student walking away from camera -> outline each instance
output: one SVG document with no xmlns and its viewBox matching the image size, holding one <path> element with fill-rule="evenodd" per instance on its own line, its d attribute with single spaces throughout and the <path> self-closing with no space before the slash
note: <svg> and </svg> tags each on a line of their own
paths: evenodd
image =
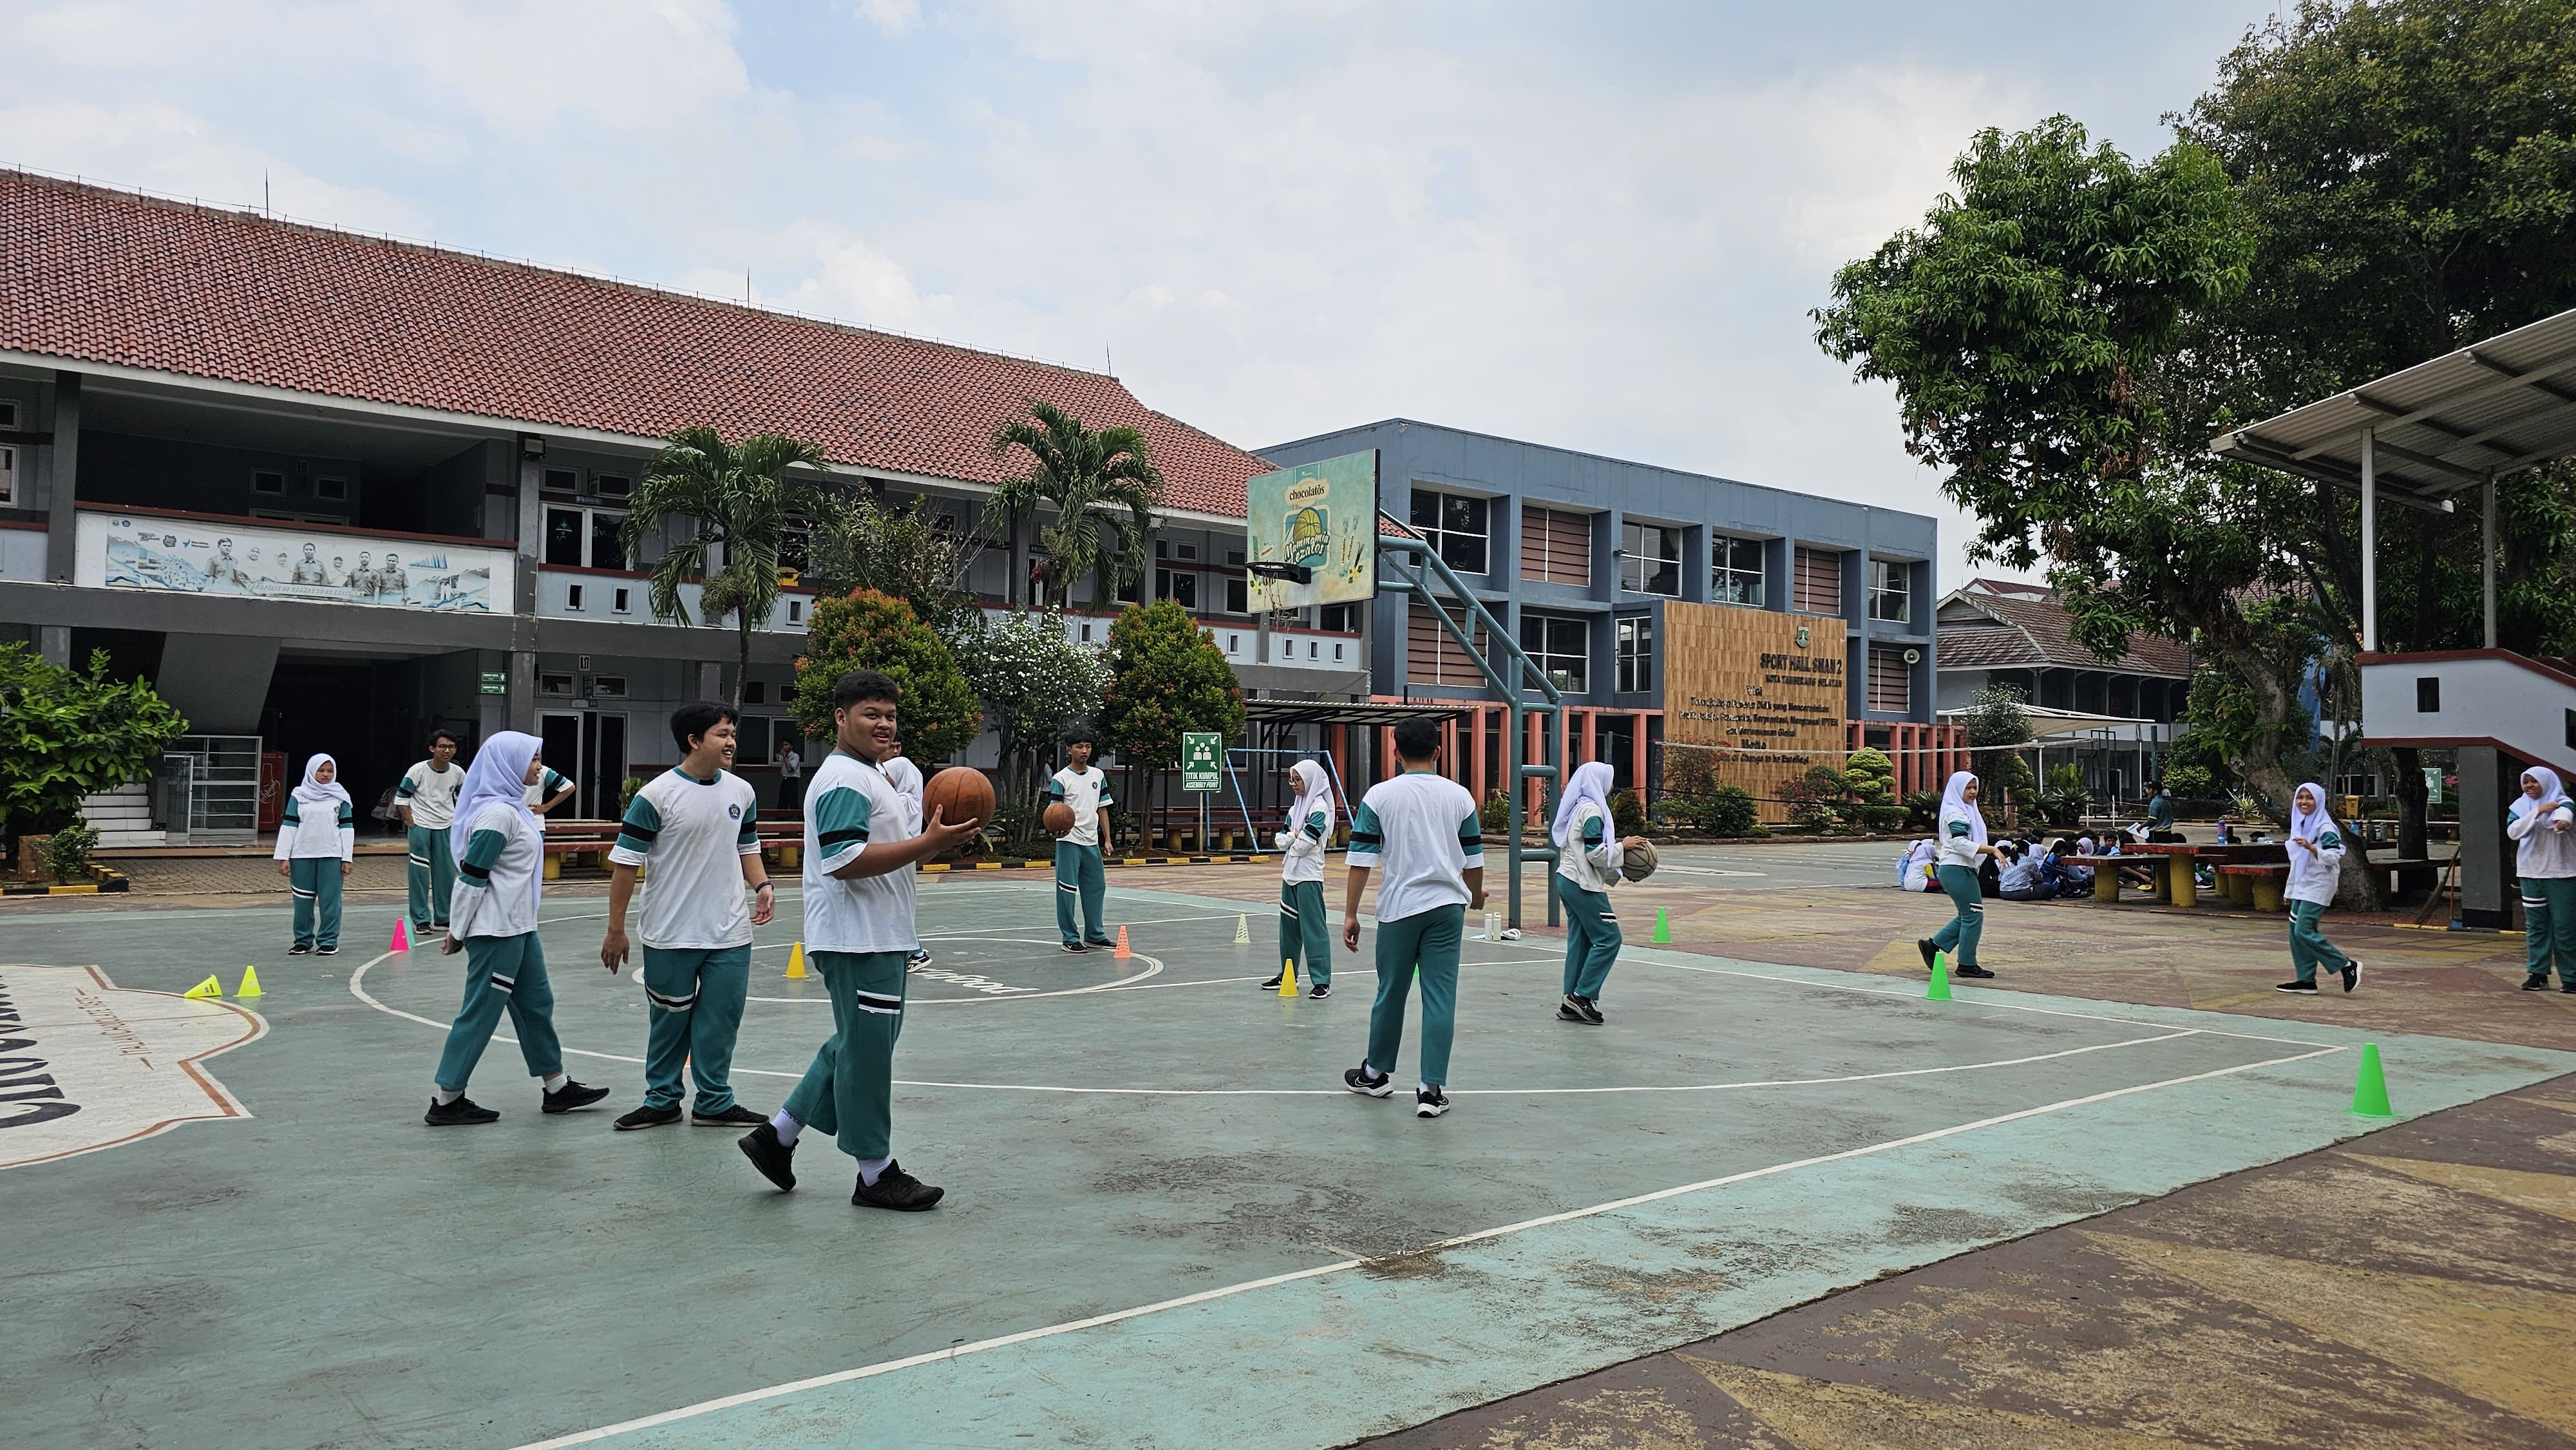
<svg viewBox="0 0 2576 1450">
<path fill-rule="evenodd" d="M 830 1135 L 859 1164 L 852 1204 L 913 1212 L 934 1207 L 944 1192 L 906 1173 L 893 1157 L 891 1142 L 892 1055 L 904 1014 L 907 959 L 916 948 L 915 897 L 917 863 L 976 834 L 980 819 L 948 823 L 938 809 L 919 828 L 885 773 L 898 735 L 899 688 L 889 676 L 871 670 L 842 675 L 833 689 L 836 747 L 815 771 L 806 819 L 803 876 L 804 940 L 829 993 L 836 1027 L 779 1113 L 737 1141 L 759 1172 L 782 1191 L 794 1188 L 793 1151 L 806 1126 Z"/>
<path fill-rule="evenodd" d="M 337 955 L 341 925 L 343 880 L 354 868 L 354 805 L 336 776 L 336 761 L 326 753 L 310 757 L 302 780 L 286 801 L 274 854 L 280 875 L 289 879 L 293 902 L 293 940 L 288 954 Z"/>
<path fill-rule="evenodd" d="M 1061 736 L 1069 764 L 1050 778 L 1048 800 L 1066 804 L 1073 812 L 1073 824 L 1055 844 L 1056 914 L 1063 950 L 1075 953 L 1112 945 L 1102 924 L 1105 890 L 1102 850 L 1109 837 L 1108 807 L 1113 804 L 1104 773 L 1092 764 L 1097 739 L 1087 726 L 1074 726 Z M 1080 910 L 1080 934 L 1076 926 L 1076 906 Z"/>
<path fill-rule="evenodd" d="M 2345 844 L 2327 808 L 2323 786 L 2306 782 L 2294 794 L 2287 847 L 2291 872 L 2282 896 L 2290 910 L 2289 941 L 2296 978 L 2277 987 L 2282 992 L 2312 994 L 2318 991 L 2316 976 L 2321 966 L 2339 976 L 2344 993 L 2354 990 L 2363 967 L 2325 938 L 2319 923 L 2326 906 L 2332 902 L 2339 885 Z"/>
<path fill-rule="evenodd" d="M 754 928 L 771 920 L 776 899 L 760 854 L 757 797 L 750 784 L 729 770 L 737 744 L 737 712 L 730 706 L 701 700 L 672 712 L 671 731 L 682 761 L 637 791 L 609 855 L 612 871 L 601 963 L 614 975 L 630 955 L 624 922 L 643 865 L 653 866 L 643 885 L 640 928 L 648 1017 L 644 1101 L 613 1124 L 618 1131 L 640 1130 L 680 1121 L 684 1065 L 697 1084 L 690 1120 L 699 1125 L 751 1128 L 767 1118 L 736 1103 L 728 1074 L 745 1002 Z"/>
<path fill-rule="evenodd" d="M 797 741 L 791 737 L 779 739 L 776 748 L 776 761 L 780 774 L 779 808 L 788 811 L 801 811 L 803 787 L 803 760 Z"/>
<path fill-rule="evenodd" d="M 1596 760 L 1577 766 L 1551 826 L 1551 838 L 1560 854 L 1553 887 L 1567 915 L 1567 940 L 1562 995 L 1556 1014 L 1560 1020 L 1599 1026 L 1606 1021 L 1598 1005 L 1601 990 L 1625 940 L 1607 893 L 1621 881 L 1624 854 L 1641 843 L 1642 837 L 1618 838 L 1611 834 L 1612 816 L 1608 797 L 1615 781 L 1612 766 Z"/>
<path fill-rule="evenodd" d="M 426 938 L 448 926 L 455 870 L 448 834 L 453 824 L 453 811 L 467 773 L 453 762 L 461 743 L 454 732 L 442 729 L 432 733 L 429 758 L 411 766 L 395 789 L 396 812 L 407 833 L 408 915 L 413 936 Z"/>
<path fill-rule="evenodd" d="M 1418 976 L 1422 999 L 1421 1075 L 1416 1092 L 1416 1116 L 1431 1119 L 1450 1110 L 1444 1089 L 1452 1046 L 1464 915 L 1470 907 L 1481 910 L 1485 901 L 1480 824 L 1474 800 L 1464 788 L 1436 773 L 1441 723 L 1420 717 L 1405 720 L 1392 731 L 1403 772 L 1369 789 L 1355 813 L 1347 856 L 1344 947 L 1357 952 L 1361 903 L 1371 871 L 1381 870 L 1374 963 L 1377 981 L 1364 1063 L 1343 1074 L 1350 1091 L 1381 1098 L 1392 1094 L 1408 995 Z"/>
<path fill-rule="evenodd" d="M 1290 768 L 1296 791 L 1287 814 L 1287 828 L 1277 835 L 1277 847 L 1283 852 L 1279 925 L 1279 953 L 1284 963 L 1294 963 L 1306 974 L 1308 998 L 1329 998 L 1331 969 L 1327 912 L 1322 883 L 1325 854 L 1333 833 L 1334 801 L 1328 774 L 1319 762 L 1303 759 Z M 1276 992 L 1284 980 L 1284 968 L 1262 984 L 1263 989 Z"/>
<path fill-rule="evenodd" d="M 2527 976 L 2522 989 L 2535 992 L 2547 987 L 2554 958 L 2562 992 L 2576 994 L 2576 811 L 2559 777 L 2552 769 L 2536 766 L 2522 773 L 2520 794 L 2513 802 L 2506 834 L 2515 841 L 2525 923 Z"/>
<path fill-rule="evenodd" d="M 441 953 L 465 952 L 468 963 L 463 999 L 442 1051 L 425 1122 L 432 1126 L 484 1124 L 501 1116 L 464 1096 L 468 1079 L 506 1010 L 529 1074 L 542 1082 L 542 1111 L 557 1115 L 598 1103 L 610 1090 L 582 1085 L 563 1072 L 561 1047 L 551 1018 L 553 999 L 537 928 L 544 849 L 542 828 L 525 804 L 526 787 L 542 778 L 541 742 L 530 734 L 503 730 L 481 745 L 468 771 L 449 836 L 459 866 L 451 922 Z"/>
<path fill-rule="evenodd" d="M 530 783 L 523 794 L 524 804 L 537 816 L 543 817 L 569 799 L 574 790 L 574 781 L 550 768 L 544 768 L 538 778 Z"/>
<path fill-rule="evenodd" d="M 1937 871 L 1939 883 L 1954 905 L 1954 918 L 1932 937 L 1917 941 L 1927 971 L 1933 967 L 1936 953 L 1949 952 L 1953 976 L 1990 979 L 1994 974 L 1976 964 L 1984 911 L 1978 868 L 1982 861 L 1999 859 L 2000 852 L 1988 842 L 1986 825 L 1978 806 L 1979 780 L 1972 772 L 1957 771 L 1947 780 L 1936 827 L 1940 850 Z"/>
<path fill-rule="evenodd" d="M 894 753 L 885 761 L 884 773 L 908 810 L 906 830 L 916 835 L 920 830 L 924 819 L 923 802 L 925 782 L 919 767 L 902 753 L 900 738 L 894 742 Z M 908 968 L 927 966 L 933 961 L 932 955 L 917 941 L 908 959 Z"/>
</svg>

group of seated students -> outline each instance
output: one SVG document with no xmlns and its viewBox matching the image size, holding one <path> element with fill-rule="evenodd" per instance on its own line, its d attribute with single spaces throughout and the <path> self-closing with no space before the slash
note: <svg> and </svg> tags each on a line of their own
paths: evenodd
<svg viewBox="0 0 2576 1450">
<path fill-rule="evenodd" d="M 1983 896 L 2012 901 L 2034 901 L 2091 895 L 2096 868 L 2078 858 L 2135 854 L 2125 848 L 2135 844 L 2138 834 L 2104 830 L 2098 838 L 2090 832 L 2048 840 L 2032 829 L 2020 835 L 1999 837 L 1995 842 L 2000 855 L 1981 862 L 1980 875 Z M 1926 838 L 1914 842 L 1898 865 L 1901 889 L 1932 892 L 1941 891 L 1933 871 L 1937 849 L 1934 840 Z M 2143 855 L 2136 867 L 2113 866 L 2142 885 L 2151 882 L 2156 863 Z"/>
</svg>

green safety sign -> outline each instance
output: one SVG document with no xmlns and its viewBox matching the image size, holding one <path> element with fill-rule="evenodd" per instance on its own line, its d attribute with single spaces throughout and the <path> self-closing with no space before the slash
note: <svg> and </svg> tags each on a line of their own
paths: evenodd
<svg viewBox="0 0 2576 1450">
<path fill-rule="evenodd" d="M 480 692 L 484 694 L 499 695 L 507 693 L 505 672 L 481 672 L 480 681 Z"/>
<path fill-rule="evenodd" d="M 1181 761 L 1182 789 L 1186 792 L 1215 792 L 1221 789 L 1221 736 L 1216 732 L 1184 732 L 1182 736 Z"/>
</svg>

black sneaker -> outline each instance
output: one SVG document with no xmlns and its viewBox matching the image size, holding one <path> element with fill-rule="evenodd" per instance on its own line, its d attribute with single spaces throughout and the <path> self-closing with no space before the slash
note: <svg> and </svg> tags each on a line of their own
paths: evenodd
<svg viewBox="0 0 2576 1450">
<path fill-rule="evenodd" d="M 2276 991 L 2285 993 L 2315 995 L 2319 991 L 2314 981 L 2290 981 L 2276 985 Z"/>
<path fill-rule="evenodd" d="M 1385 1074 L 1370 1074 L 1366 1066 L 1345 1070 L 1344 1081 L 1350 1091 L 1377 1098 L 1391 1097 L 1393 1090 L 1390 1076 Z"/>
<path fill-rule="evenodd" d="M 868 1206 L 900 1211 L 921 1211 L 933 1208 L 945 1194 L 942 1188 L 924 1184 L 901 1169 L 899 1163 L 890 1161 L 872 1186 L 862 1176 L 857 1180 L 851 1200 L 854 1206 Z"/>
<path fill-rule="evenodd" d="M 917 949 L 909 956 L 907 963 L 908 969 L 926 966 L 931 964 L 933 960 L 932 955 L 925 950 Z"/>
<path fill-rule="evenodd" d="M 1583 1024 L 1586 1020 L 1574 996 L 1569 994 L 1561 998 L 1556 1010 L 1556 1015 L 1559 1020 Z"/>
<path fill-rule="evenodd" d="M 692 1125 L 744 1128 L 765 1124 L 769 1121 L 768 1116 L 743 1107 L 737 1103 L 712 1113 L 693 1109 L 689 1118 Z"/>
<path fill-rule="evenodd" d="M 339 955 L 339 949 L 337 944 L 329 945 L 318 946 L 314 950 L 314 955 L 326 957 Z"/>
<path fill-rule="evenodd" d="M 1932 939 L 1918 939 L 1917 946 L 1926 971 L 1934 970 L 1936 956 L 1939 950 Z"/>
<path fill-rule="evenodd" d="M 614 1121 L 613 1128 L 618 1131 L 633 1131 L 674 1124 L 680 1121 L 682 1114 L 678 1106 L 658 1107 L 643 1105 L 620 1116 Z"/>
<path fill-rule="evenodd" d="M 2348 958 L 2340 974 L 2343 992 L 2348 994 L 2355 989 L 2363 970 L 2363 964 L 2356 959 Z"/>
<path fill-rule="evenodd" d="M 298 943 L 290 946 L 286 954 L 290 956 L 307 955 L 312 953 L 313 947 L 308 943 Z"/>
<path fill-rule="evenodd" d="M 1329 983 L 1319 983 L 1311 988 L 1306 994 L 1309 999 L 1321 999 L 1328 998 L 1331 994 Z"/>
<path fill-rule="evenodd" d="M 1282 984 L 1285 973 L 1274 974 L 1259 984 L 1259 990 L 1275 993 Z"/>
<path fill-rule="evenodd" d="M 611 1090 L 604 1087 L 590 1087 L 568 1078 L 564 1087 L 558 1090 L 547 1091 L 542 1094 L 542 1109 L 546 1114 L 559 1115 L 595 1104 L 609 1096 Z"/>
<path fill-rule="evenodd" d="M 1115 951 L 1115 941 L 1107 939 L 1090 939 L 1086 938 L 1084 944 L 1087 950 L 1104 951 Z"/>
<path fill-rule="evenodd" d="M 764 1121 L 737 1140 L 737 1146 L 761 1174 L 782 1191 L 792 1191 L 796 1182 L 792 1167 L 794 1145 L 781 1142 L 773 1123 Z"/>
<path fill-rule="evenodd" d="M 1595 1000 L 1577 995 L 1572 999 L 1581 1013 L 1584 1021 L 1587 1025 L 1604 1025 L 1606 1020 Z"/>
<path fill-rule="evenodd" d="M 1416 1114 L 1418 1118 L 1433 1118 L 1443 1115 L 1449 1110 L 1450 1103 L 1438 1086 L 1417 1090 Z"/>
<path fill-rule="evenodd" d="M 1951 973 L 1952 977 L 1972 979 L 1992 979 L 1996 974 L 1975 964 L 1953 966 Z"/>
<path fill-rule="evenodd" d="M 2546 990 L 2550 983 L 2550 978 L 2547 973 L 2528 975 L 2520 990 L 2529 991 L 2539 991 Z"/>
<path fill-rule="evenodd" d="M 440 1104 L 434 1098 L 423 1120 L 429 1127 L 484 1124 L 496 1121 L 501 1116 L 498 1111 L 484 1108 L 465 1097 L 461 1096 L 445 1104 Z"/>
<path fill-rule="evenodd" d="M 1078 942 L 1061 942 L 1061 948 L 1064 952 L 1072 954 L 1082 954 L 1088 950 L 1087 945 Z"/>
<path fill-rule="evenodd" d="M 2564 994 L 2576 995 L 2576 980 L 2562 981 L 2559 990 Z"/>
</svg>

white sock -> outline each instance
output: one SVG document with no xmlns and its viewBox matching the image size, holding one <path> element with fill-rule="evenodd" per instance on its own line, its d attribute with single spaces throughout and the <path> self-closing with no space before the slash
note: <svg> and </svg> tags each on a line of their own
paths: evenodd
<svg viewBox="0 0 2576 1450">
<path fill-rule="evenodd" d="M 803 1126 L 783 1109 L 775 1113 L 770 1121 L 782 1146 L 793 1146 Z"/>
<path fill-rule="evenodd" d="M 1427 1093 L 1434 1091 L 1434 1087 L 1426 1082 L 1418 1082 L 1417 1087 L 1418 1094 Z"/>
<path fill-rule="evenodd" d="M 570 1081 L 567 1073 L 560 1071 L 544 1076 L 543 1082 L 544 1090 L 551 1093 L 558 1091 Z"/>
<path fill-rule="evenodd" d="M 434 1101 L 439 1105 L 447 1105 L 464 1096 L 461 1090 L 448 1090 L 434 1085 Z"/>
<path fill-rule="evenodd" d="M 862 1180 L 866 1185 L 873 1186 L 888 1166 L 894 1161 L 891 1157 L 858 1161 L 858 1166 Z"/>
</svg>

